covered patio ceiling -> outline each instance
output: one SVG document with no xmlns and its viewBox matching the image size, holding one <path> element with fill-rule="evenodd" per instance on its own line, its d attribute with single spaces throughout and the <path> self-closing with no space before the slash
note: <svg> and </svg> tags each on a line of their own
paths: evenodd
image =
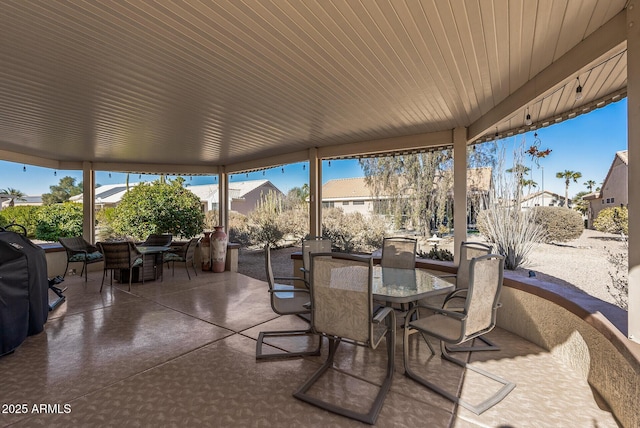
<svg viewBox="0 0 640 428">
<path fill-rule="evenodd" d="M 0 7 L 0 158 L 60 169 L 82 169 L 82 162 L 92 162 L 93 169 L 192 173 L 247 170 L 307 159 L 310 148 L 327 158 L 452 145 L 452 129 L 465 127 L 468 143 L 514 134 L 565 119 L 626 96 L 627 80 L 625 0 L 468 1 L 404 0 L 374 1 L 188 1 L 182 2 L 5 0 Z M 583 98 L 575 100 L 579 77 Z M 534 124 L 524 123 L 528 113 Z"/>
</svg>

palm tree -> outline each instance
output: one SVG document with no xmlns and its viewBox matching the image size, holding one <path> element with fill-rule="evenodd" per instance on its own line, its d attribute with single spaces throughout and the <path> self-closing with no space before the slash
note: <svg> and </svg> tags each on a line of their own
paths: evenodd
<svg viewBox="0 0 640 428">
<path fill-rule="evenodd" d="M 4 189 L 0 189 L 0 193 L 2 193 L 8 195 L 10 199 L 9 206 L 9 207 L 13 207 L 15 204 L 15 200 L 25 200 L 23 197 L 27 195 L 17 189 L 11 188 L 8 188 Z"/>
<path fill-rule="evenodd" d="M 593 188 L 596 184 L 597 183 L 593 180 L 588 180 L 584 183 L 583 183 L 587 188 L 590 191 L 588 192 L 592 192 L 593 190 Z"/>
<path fill-rule="evenodd" d="M 556 178 L 565 179 L 565 205 L 568 209 L 568 204 L 569 200 L 568 195 L 568 191 L 571 180 L 576 183 L 578 179 L 582 177 L 582 173 L 568 170 L 563 171 L 565 172 L 556 172 Z"/>
<path fill-rule="evenodd" d="M 531 188 L 537 188 L 538 184 L 538 183 L 531 179 L 526 179 L 522 178 L 521 181 L 521 186 L 524 187 L 522 188 L 527 187 L 528 191 L 528 193 L 531 193 Z"/>
</svg>

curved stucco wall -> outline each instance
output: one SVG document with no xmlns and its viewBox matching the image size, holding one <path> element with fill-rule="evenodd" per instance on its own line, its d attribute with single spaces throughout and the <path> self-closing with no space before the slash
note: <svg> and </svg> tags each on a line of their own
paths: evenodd
<svg viewBox="0 0 640 428">
<path fill-rule="evenodd" d="M 521 290 L 505 285 L 501 298 L 502 308 L 498 312 L 498 326 L 520 336 L 550 351 L 554 356 L 573 369 L 582 374 L 608 404 L 623 426 L 634 427 L 640 426 L 640 365 L 637 358 L 638 345 L 629 341 L 621 332 L 599 313 L 589 315 L 585 318 L 577 315 L 560 304 L 526 290 L 527 285 L 520 284 Z M 561 299 L 561 296 L 554 296 L 553 300 Z"/>
</svg>

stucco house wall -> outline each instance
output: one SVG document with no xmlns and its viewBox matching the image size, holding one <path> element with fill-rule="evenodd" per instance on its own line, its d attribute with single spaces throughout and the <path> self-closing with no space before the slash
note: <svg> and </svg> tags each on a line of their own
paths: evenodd
<svg viewBox="0 0 640 428">
<path fill-rule="evenodd" d="M 628 206 L 628 160 L 627 151 L 619 151 L 615 156 L 607 175 L 602 185 L 600 192 L 593 193 L 584 197 L 589 203 L 587 215 L 588 223 L 588 228 L 593 228 L 593 222 L 601 211 L 606 208 Z"/>
</svg>

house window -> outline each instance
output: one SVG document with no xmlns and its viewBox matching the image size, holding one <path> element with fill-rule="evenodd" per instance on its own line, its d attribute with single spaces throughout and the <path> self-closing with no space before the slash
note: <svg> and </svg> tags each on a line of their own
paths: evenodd
<svg viewBox="0 0 640 428">
<path fill-rule="evenodd" d="M 323 208 L 333 208 L 335 206 L 334 201 L 329 201 L 331 202 L 323 202 L 322 204 Z"/>
<path fill-rule="evenodd" d="M 349 205 L 349 201 L 344 201 L 343 200 L 342 205 Z"/>
<path fill-rule="evenodd" d="M 364 201 L 353 201 L 353 205 L 364 205 Z"/>
<path fill-rule="evenodd" d="M 614 203 L 615 198 L 611 198 L 610 203 Z"/>
</svg>

